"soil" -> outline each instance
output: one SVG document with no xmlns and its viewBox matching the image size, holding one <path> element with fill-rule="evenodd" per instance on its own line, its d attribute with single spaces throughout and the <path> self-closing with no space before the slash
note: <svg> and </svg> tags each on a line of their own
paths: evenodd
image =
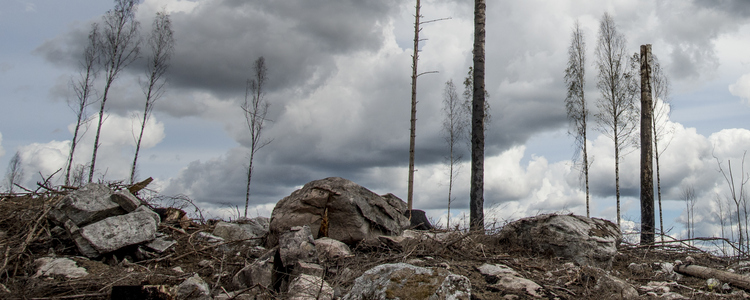
<svg viewBox="0 0 750 300">
<path fill-rule="evenodd" d="M 57 234 L 55 226 L 46 216 L 49 209 L 63 195 L 51 193 L 17 196 L 0 196 L 0 280 L 0 299 L 109 299 L 113 286 L 142 285 L 175 286 L 197 273 L 215 293 L 234 290 L 232 276 L 265 253 L 264 249 L 245 244 L 212 245 L 195 237 L 200 232 L 212 232 L 215 221 L 194 220 L 190 223 L 162 222 L 159 231 L 170 236 L 178 243 L 162 254 L 154 253 L 150 258 L 137 260 L 136 247 L 128 247 L 93 260 L 82 258 L 72 240 Z M 353 247 L 354 257 L 321 263 L 326 270 L 325 280 L 333 287 L 337 295 L 344 295 L 353 285 L 354 279 L 369 269 L 381 264 L 402 262 L 424 267 L 442 268 L 468 278 L 472 284 L 472 299 L 500 299 L 514 294 L 524 300 L 528 295 L 500 289 L 494 285 L 496 280 L 480 274 L 477 268 L 485 263 L 506 265 L 517 271 L 520 275 L 542 286 L 545 297 L 552 299 L 599 299 L 613 297 L 595 289 L 596 282 L 602 274 L 572 265 L 567 260 L 532 253 L 504 245 L 493 235 L 475 235 L 456 231 L 448 241 L 413 244 L 398 248 L 391 248 L 377 241 L 365 241 Z M 672 262 L 691 256 L 695 264 L 721 270 L 733 269 L 740 271 L 736 259 L 715 256 L 690 247 L 670 246 L 641 247 L 633 245 L 622 244 L 608 273 L 633 285 L 644 299 L 661 299 L 647 294 L 641 287 L 653 282 L 667 282 L 671 291 L 692 299 L 743 299 L 748 297 L 746 292 L 733 286 L 728 290 L 708 287 L 705 279 L 659 272 L 658 263 Z M 74 279 L 60 277 L 34 276 L 37 271 L 36 259 L 49 256 L 71 258 L 90 275 Z M 267 299 L 284 299 L 282 295 L 255 287 Z M 645 266 L 637 270 L 627 267 L 633 263 Z"/>
</svg>

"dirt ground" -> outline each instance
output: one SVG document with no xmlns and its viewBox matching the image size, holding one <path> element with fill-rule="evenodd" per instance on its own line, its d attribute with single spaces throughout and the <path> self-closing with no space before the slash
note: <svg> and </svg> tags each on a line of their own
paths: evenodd
<svg viewBox="0 0 750 300">
<path fill-rule="evenodd" d="M 55 233 L 54 225 L 47 218 L 47 211 L 63 196 L 53 193 L 18 196 L 0 196 L 0 283 L 0 299 L 109 299 L 113 286 L 136 285 L 159 285 L 174 286 L 196 273 L 204 279 L 213 291 L 232 291 L 232 275 L 264 253 L 264 249 L 247 245 L 212 245 L 196 238 L 197 232 L 212 232 L 215 221 L 193 220 L 191 225 L 183 229 L 179 223 L 162 222 L 159 231 L 170 236 L 177 244 L 165 252 L 146 259 L 136 260 L 135 247 L 123 249 L 94 260 L 83 258 L 72 241 Z M 480 274 L 477 268 L 485 263 L 506 265 L 517 271 L 520 275 L 541 285 L 547 299 L 607 299 L 614 297 L 594 288 L 599 274 L 585 268 L 573 267 L 561 258 L 543 256 L 502 245 L 493 235 L 473 235 L 455 231 L 448 241 L 420 243 L 393 249 L 377 241 L 363 242 L 353 248 L 354 257 L 325 262 L 326 280 L 339 295 L 344 295 L 353 285 L 354 279 L 369 269 L 381 264 L 403 262 L 425 267 L 445 268 L 454 273 L 468 277 L 472 284 L 472 299 L 501 299 L 507 295 L 519 295 L 522 300 L 528 296 L 516 292 L 497 289 L 492 279 Z M 695 260 L 694 264 L 722 270 L 738 269 L 736 260 L 718 257 L 688 247 L 640 247 L 632 245 L 621 245 L 609 274 L 625 280 L 637 288 L 653 282 L 669 282 L 670 290 L 691 299 L 744 299 L 748 295 L 738 288 L 727 290 L 708 288 L 704 279 L 687 276 L 676 277 L 658 271 L 658 263 L 684 260 L 689 255 Z M 72 257 L 90 275 L 74 279 L 59 277 L 35 276 L 37 269 L 34 261 L 40 257 Z M 255 291 L 265 295 L 264 299 L 283 299 L 284 296 L 256 286 Z M 633 263 L 648 266 L 635 271 L 627 267 Z M 639 289 L 642 299 L 662 299 L 649 296 Z"/>
</svg>

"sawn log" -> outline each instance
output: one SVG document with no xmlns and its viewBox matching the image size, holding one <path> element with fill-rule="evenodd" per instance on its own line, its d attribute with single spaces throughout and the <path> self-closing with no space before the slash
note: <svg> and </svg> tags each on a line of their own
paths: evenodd
<svg viewBox="0 0 750 300">
<path fill-rule="evenodd" d="M 705 279 L 714 278 L 737 287 L 750 291 L 750 277 L 734 273 L 723 271 L 701 266 L 689 264 L 679 264 L 674 267 L 675 271 L 680 273 Z"/>
</svg>

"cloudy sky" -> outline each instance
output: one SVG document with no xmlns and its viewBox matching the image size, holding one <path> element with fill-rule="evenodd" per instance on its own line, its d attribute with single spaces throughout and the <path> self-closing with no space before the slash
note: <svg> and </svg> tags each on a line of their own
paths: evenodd
<svg viewBox="0 0 750 300">
<path fill-rule="evenodd" d="M 260 0 L 147 0 L 140 2 L 137 17 L 145 34 L 150 28 L 155 12 L 163 8 L 171 14 L 177 44 L 165 93 L 148 125 L 141 155 L 139 177 L 155 177 L 153 187 L 167 195 L 186 194 L 210 215 L 227 218 L 231 206 L 243 206 L 249 135 L 240 106 L 255 58 L 265 57 L 268 68 L 269 125 L 263 135 L 274 140 L 255 156 L 250 214 L 269 215 L 275 202 L 311 180 L 334 176 L 345 177 L 381 194 L 391 192 L 406 200 L 408 155 L 410 84 L 414 1 L 298 0 L 282 1 Z M 637 52 L 639 45 L 650 43 L 672 82 L 669 146 L 662 156 L 662 183 L 666 222 L 674 235 L 681 235 L 684 205 L 680 193 L 683 186 L 694 185 L 698 195 L 696 210 L 699 236 L 719 233 L 716 199 L 728 193 L 714 156 L 726 165 L 731 159 L 738 175 L 743 152 L 750 149 L 750 4 L 746 1 L 572 1 L 489 1 L 487 12 L 486 79 L 492 118 L 486 137 L 485 207 L 489 216 L 501 221 L 547 212 L 560 211 L 585 214 L 585 198 L 572 160 L 574 151 L 564 108 L 565 91 L 563 77 L 573 21 L 580 20 L 587 42 L 587 97 L 592 105 L 599 96 L 595 83 L 594 50 L 599 18 L 608 11 L 626 38 L 629 52 Z M 34 187 L 41 174 L 47 176 L 65 164 L 75 118 L 65 101 L 71 98 L 70 77 L 75 75 L 89 26 L 114 6 L 109 0 L 11 0 L 0 8 L 0 166 L 5 167 L 15 152 L 21 155 L 25 171 L 24 186 Z M 471 1 L 423 0 L 424 19 L 452 18 L 423 26 L 419 70 L 440 72 L 419 77 L 415 194 L 415 208 L 425 209 L 433 219 L 445 219 L 447 204 L 446 146 L 441 135 L 443 85 L 451 79 L 460 86 L 472 62 L 473 6 Z M 127 179 L 134 149 L 133 125 L 144 99 L 138 82 L 144 71 L 141 60 L 128 67 L 115 83 L 108 105 L 96 177 L 110 180 Z M 592 215 L 615 220 L 613 143 L 590 128 Z M 639 222 L 639 151 L 625 157 L 621 165 L 624 220 Z M 457 198 L 452 205 L 454 217 L 460 218 L 468 206 L 468 163 L 464 163 L 455 191 Z M 89 162 L 95 127 L 90 128 L 74 158 L 77 163 Z"/>
</svg>

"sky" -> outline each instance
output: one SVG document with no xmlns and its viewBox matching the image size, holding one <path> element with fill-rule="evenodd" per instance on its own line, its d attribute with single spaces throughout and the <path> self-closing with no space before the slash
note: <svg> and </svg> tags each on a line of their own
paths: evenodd
<svg viewBox="0 0 750 300">
<path fill-rule="evenodd" d="M 413 43 L 414 1 L 298 0 L 281 1 L 263 0 L 143 0 L 136 15 L 145 36 L 157 11 L 164 9 L 171 14 L 176 43 L 165 92 L 147 125 L 139 161 L 139 179 L 154 177 L 150 187 L 164 195 L 187 195 L 208 217 L 236 217 L 235 207 L 243 208 L 250 138 L 240 106 L 253 61 L 263 55 L 268 68 L 267 98 L 270 121 L 262 135 L 272 141 L 255 155 L 249 214 L 269 216 L 276 202 L 310 181 L 332 176 L 344 177 L 380 194 L 391 193 L 407 199 L 411 58 Z M 580 21 L 587 47 L 586 94 L 591 108 L 599 98 L 593 61 L 599 20 L 608 11 L 627 40 L 628 51 L 635 54 L 641 44 L 651 44 L 672 84 L 669 100 L 669 145 L 660 157 L 665 226 L 673 236 L 684 235 L 685 204 L 680 193 L 684 186 L 693 186 L 697 192 L 696 225 L 698 235 L 708 236 L 720 234 L 718 196 L 723 202 L 729 191 L 718 164 L 727 172 L 729 160 L 739 184 L 743 154 L 750 146 L 750 3 L 743 0 L 707 1 L 616 1 L 504 1 L 490 0 L 487 4 L 486 51 L 486 84 L 492 116 L 486 133 L 485 206 L 488 221 L 498 223 L 546 212 L 586 214 L 585 197 L 574 160 L 574 149 L 564 106 L 566 91 L 563 78 L 573 23 Z M 76 117 L 65 101 L 73 98 L 69 82 L 76 74 L 88 31 L 115 3 L 101 0 L 11 0 L 0 8 L 0 165 L 3 169 L 17 151 L 25 169 L 22 185 L 34 189 L 36 182 L 64 166 Z M 462 93 L 462 83 L 472 63 L 473 7 L 471 1 L 423 0 L 422 13 L 425 20 L 451 18 L 424 25 L 421 34 L 419 72 L 438 71 L 418 77 L 418 95 L 414 208 L 425 210 L 432 219 L 444 225 L 447 214 L 447 147 L 441 134 L 443 86 L 452 79 Z M 137 61 L 124 70 L 111 91 L 95 177 L 102 180 L 122 180 L 128 178 L 134 150 L 134 129 L 145 98 L 139 84 L 144 75 L 144 61 Z M 613 142 L 591 127 L 588 142 L 591 161 L 592 216 L 616 220 Z M 633 151 L 621 160 L 622 218 L 631 225 L 639 222 L 639 151 Z M 450 209 L 454 220 L 467 216 L 469 181 L 468 147 L 463 143 L 460 152 L 464 157 Z M 86 133 L 73 161 L 81 165 L 90 161 L 95 125 Z"/>
</svg>

